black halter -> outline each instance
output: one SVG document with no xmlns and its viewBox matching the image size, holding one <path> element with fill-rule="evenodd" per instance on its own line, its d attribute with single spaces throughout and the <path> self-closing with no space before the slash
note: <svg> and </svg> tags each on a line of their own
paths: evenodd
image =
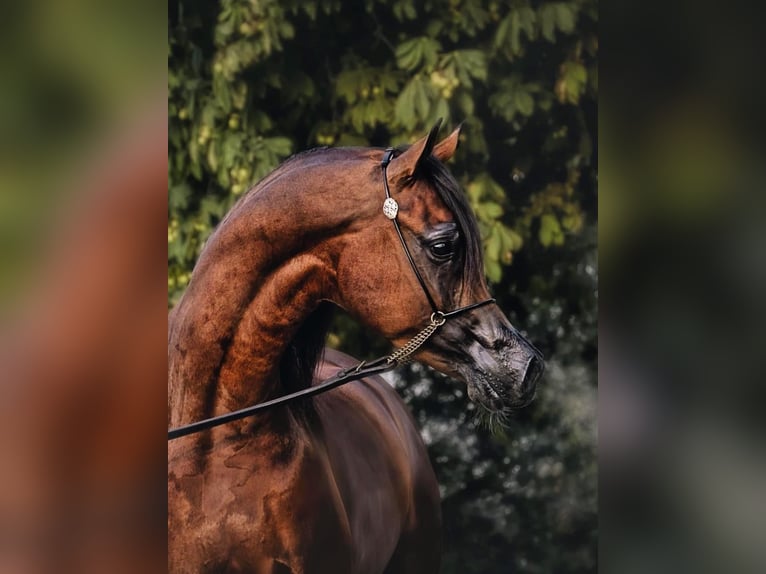
<svg viewBox="0 0 766 574">
<path fill-rule="evenodd" d="M 445 319 L 482 306 L 497 302 L 493 297 L 480 302 L 467 305 L 448 312 L 444 312 L 439 310 L 421 274 L 418 269 L 406 243 L 396 216 L 398 212 L 398 205 L 393 212 L 393 217 L 386 215 L 392 220 L 405 254 L 416 277 L 425 295 L 432 310 L 432 321 L 436 318 L 441 318 Z M 381 164 L 385 192 L 386 194 L 386 202 L 395 202 L 391 196 L 390 191 L 387 174 L 387 167 L 395 156 L 396 152 L 395 148 L 386 148 Z"/>
<path fill-rule="evenodd" d="M 432 310 L 429 324 L 416 335 L 405 345 L 391 354 L 369 362 L 363 361 L 353 367 L 339 371 L 335 376 L 311 387 L 236 411 L 228 413 L 172 429 L 168 431 L 168 440 L 172 440 L 241 419 L 295 400 L 312 396 L 325 392 L 340 385 L 372 375 L 389 371 L 410 358 L 447 319 L 457 315 L 495 302 L 494 297 L 447 312 L 440 311 L 418 269 L 407 245 L 396 217 L 398 206 L 391 196 L 388 182 L 387 168 L 397 152 L 394 148 L 387 148 L 381 162 L 386 201 L 384 205 L 384 212 L 393 222 L 405 254 Z"/>
</svg>

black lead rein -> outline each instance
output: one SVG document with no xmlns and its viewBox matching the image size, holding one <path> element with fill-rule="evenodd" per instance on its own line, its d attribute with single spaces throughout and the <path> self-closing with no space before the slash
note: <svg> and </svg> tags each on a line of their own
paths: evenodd
<svg viewBox="0 0 766 574">
<path fill-rule="evenodd" d="M 394 148 L 387 148 L 381 163 L 386 199 L 383 206 L 383 211 L 386 217 L 392 220 L 406 256 L 425 295 L 433 312 L 430 317 L 430 323 L 406 344 L 389 355 L 370 362 L 362 361 L 355 366 L 340 371 L 334 376 L 317 385 L 242 409 L 172 429 L 168 431 L 168 441 L 232 422 L 301 398 L 307 398 L 327 391 L 349 382 L 388 371 L 405 362 L 420 348 L 447 319 L 457 315 L 496 302 L 493 297 L 480 302 L 467 305 L 446 313 L 439 311 L 418 269 L 406 243 L 399 224 L 396 218 L 398 211 L 398 203 L 391 197 L 386 169 L 396 153 Z"/>
<path fill-rule="evenodd" d="M 356 366 L 340 371 L 333 377 L 317 385 L 239 410 L 186 425 L 168 431 L 168 441 L 241 419 L 297 399 L 310 397 L 322 393 L 349 382 L 368 376 L 382 373 L 397 367 L 397 362 L 387 362 L 388 357 L 383 357 L 368 364 L 363 361 Z"/>
</svg>

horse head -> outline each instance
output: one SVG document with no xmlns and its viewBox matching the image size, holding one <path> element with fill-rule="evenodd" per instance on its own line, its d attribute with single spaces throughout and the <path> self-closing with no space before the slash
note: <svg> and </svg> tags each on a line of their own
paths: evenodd
<svg viewBox="0 0 766 574">
<path fill-rule="evenodd" d="M 465 382 L 470 399 L 491 413 L 502 413 L 528 404 L 534 396 L 536 383 L 544 369 L 542 355 L 510 322 L 496 304 L 472 306 L 491 299 L 483 271 L 482 252 L 477 222 L 456 180 L 442 163 L 452 157 L 457 146 L 460 127 L 441 142 L 435 143 L 440 121 L 424 138 L 386 158 L 387 167 L 369 170 L 363 175 L 374 188 L 372 210 L 368 198 L 360 213 L 373 214 L 355 226 L 338 258 L 337 281 L 341 305 L 398 346 L 406 345 L 428 322 L 428 318 L 449 316 L 418 351 L 415 358 L 441 372 Z M 393 202 L 384 214 L 383 201 L 389 193 Z M 451 316 L 450 311 L 470 308 Z"/>
</svg>

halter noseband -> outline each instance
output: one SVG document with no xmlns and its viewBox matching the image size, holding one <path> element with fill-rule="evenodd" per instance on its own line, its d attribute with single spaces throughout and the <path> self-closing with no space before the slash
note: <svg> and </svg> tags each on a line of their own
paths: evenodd
<svg viewBox="0 0 766 574">
<path fill-rule="evenodd" d="M 398 203 L 391 197 L 387 174 L 387 168 L 396 153 L 394 148 L 387 148 L 381 163 L 386 199 L 383 206 L 384 215 L 393 221 L 404 252 L 432 310 L 429 324 L 419 332 L 406 344 L 388 355 L 369 362 L 363 361 L 353 367 L 341 370 L 333 377 L 311 387 L 236 411 L 188 424 L 168 431 L 168 441 L 238 420 L 301 398 L 305 398 L 319 394 L 349 382 L 388 371 L 405 362 L 451 317 L 495 302 L 494 297 L 446 312 L 440 311 L 430 293 L 424 280 L 417 267 L 403 236 L 400 226 L 396 218 L 398 213 Z"/>
</svg>

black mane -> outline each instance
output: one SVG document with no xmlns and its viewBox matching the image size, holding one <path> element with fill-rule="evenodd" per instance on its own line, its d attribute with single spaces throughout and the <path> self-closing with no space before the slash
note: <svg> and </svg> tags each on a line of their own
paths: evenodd
<svg viewBox="0 0 766 574">
<path fill-rule="evenodd" d="M 334 305 L 324 301 L 302 324 L 282 355 L 279 368 L 281 382 L 287 394 L 312 386 L 313 378 L 317 364 L 322 358 L 326 339 L 331 325 L 334 312 Z M 299 407 L 295 411 L 306 413 L 305 407 L 311 402 L 307 400 L 295 404 Z"/>
</svg>

